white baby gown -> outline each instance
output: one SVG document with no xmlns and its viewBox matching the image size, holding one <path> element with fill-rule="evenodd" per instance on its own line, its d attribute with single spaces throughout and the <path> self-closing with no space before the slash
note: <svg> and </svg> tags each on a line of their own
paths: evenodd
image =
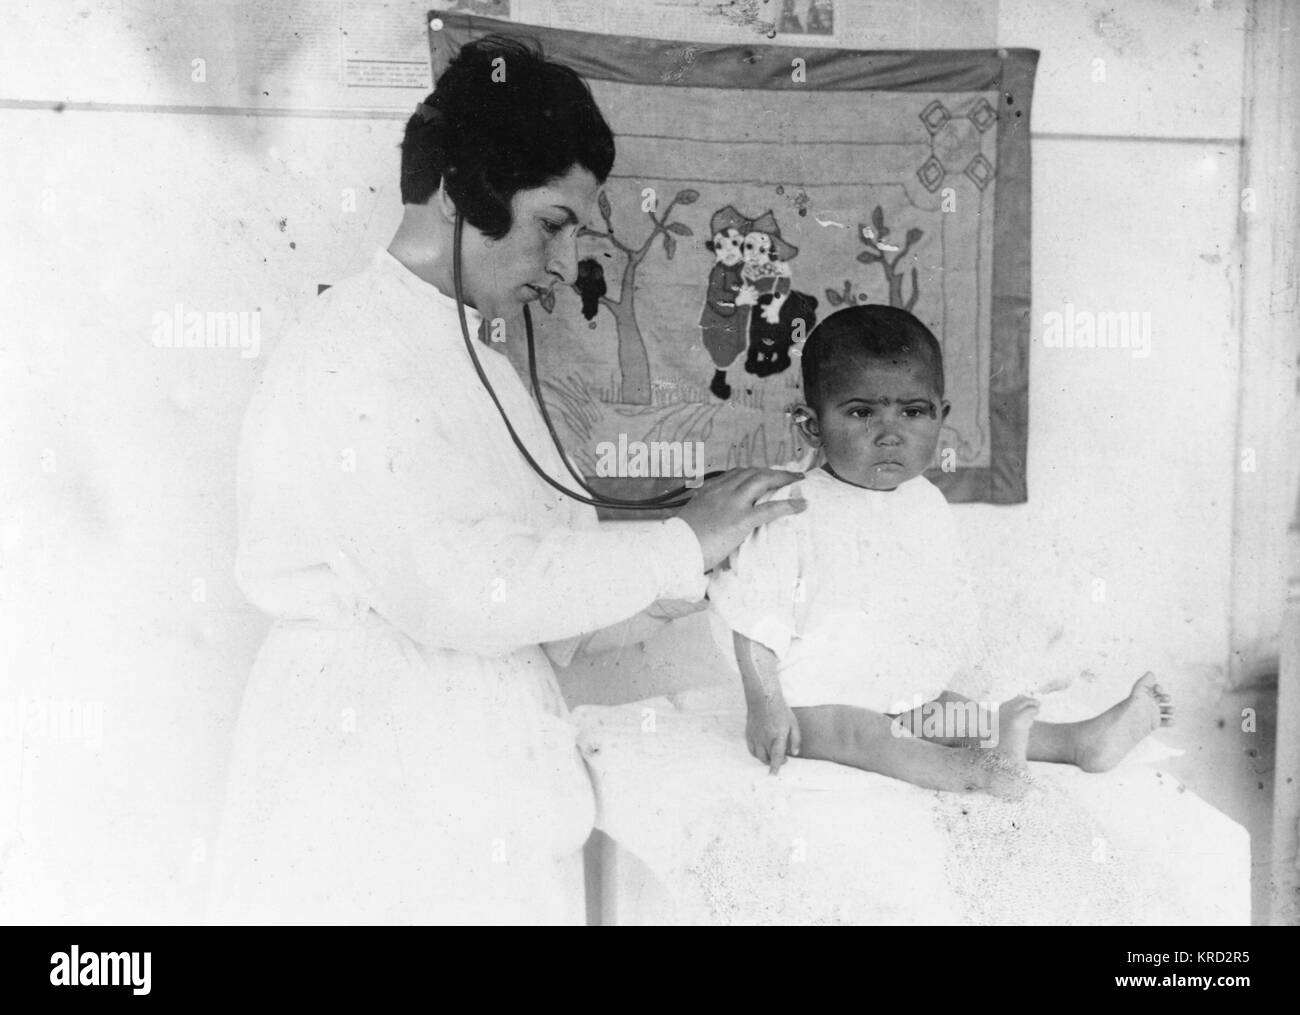
<svg viewBox="0 0 1300 1015">
<path fill-rule="evenodd" d="M 759 528 L 731 557 L 728 568 L 715 574 L 708 591 L 712 607 L 726 628 L 767 646 L 777 655 L 783 696 L 791 707 L 841 704 L 892 714 L 921 705 L 947 688 L 973 696 L 979 691 L 985 650 L 968 574 L 959 551 L 951 511 L 942 493 L 921 475 L 890 491 L 873 491 L 847 483 L 819 469 L 776 493 L 775 498 L 803 497 L 808 508 Z"/>
<path fill-rule="evenodd" d="M 700 599 L 705 586 L 700 545 L 683 520 L 598 525 L 594 512 L 551 489 L 527 468 L 471 367 L 453 301 L 381 250 L 365 270 L 318 297 L 275 350 L 245 419 L 240 452 L 238 581 L 250 600 L 275 620 L 250 675 L 237 727 L 209 909 L 213 922 L 360 923 L 562 923 L 582 920 L 581 848 L 594 822 L 594 798 L 551 667 L 570 660 L 583 634 L 622 623 L 660 599 Z M 478 357 L 517 430 L 540 464 L 557 480 L 565 473 L 537 411 L 504 354 L 480 342 Z M 482 319 L 467 307 L 472 336 Z"/>
</svg>

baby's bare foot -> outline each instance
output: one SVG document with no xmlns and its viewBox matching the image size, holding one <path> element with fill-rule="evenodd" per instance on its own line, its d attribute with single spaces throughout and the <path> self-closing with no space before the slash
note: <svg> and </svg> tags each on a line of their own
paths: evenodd
<svg viewBox="0 0 1300 1015">
<path fill-rule="evenodd" d="M 998 709 L 999 738 L 995 748 L 986 752 L 985 770 L 988 777 L 986 789 L 993 795 L 1011 799 L 1020 799 L 1031 785 L 1026 758 L 1030 729 L 1041 705 L 1037 700 L 1026 696 L 1019 696 L 1001 704 Z"/>
<path fill-rule="evenodd" d="M 994 750 L 1011 763 L 1022 768 L 1026 766 L 1026 758 L 1030 729 L 1040 707 L 1039 700 L 1022 695 L 1002 703 L 998 708 L 999 738 Z"/>
<path fill-rule="evenodd" d="M 1136 681 L 1129 696 L 1106 711 L 1083 724 L 1076 748 L 1076 765 L 1086 772 L 1102 772 L 1113 768 L 1145 737 L 1159 727 L 1171 725 L 1173 709 L 1170 696 L 1162 692 L 1153 673 L 1148 672 Z"/>
</svg>

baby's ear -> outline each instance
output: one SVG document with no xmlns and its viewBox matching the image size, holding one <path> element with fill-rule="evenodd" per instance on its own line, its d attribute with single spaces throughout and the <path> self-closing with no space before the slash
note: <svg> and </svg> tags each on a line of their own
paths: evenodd
<svg viewBox="0 0 1300 1015">
<path fill-rule="evenodd" d="M 791 406 L 790 411 L 793 422 L 803 437 L 812 445 L 820 446 L 820 428 L 816 413 L 809 405 L 799 403 Z"/>
</svg>

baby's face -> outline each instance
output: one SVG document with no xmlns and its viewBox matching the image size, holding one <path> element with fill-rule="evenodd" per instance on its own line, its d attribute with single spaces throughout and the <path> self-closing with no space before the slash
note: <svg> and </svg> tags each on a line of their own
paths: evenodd
<svg viewBox="0 0 1300 1015">
<path fill-rule="evenodd" d="M 919 475 L 932 464 L 942 424 L 950 408 L 935 389 L 933 377 L 921 362 L 906 359 L 897 361 L 857 361 L 838 371 L 823 384 L 822 406 L 802 428 L 809 441 L 820 445 L 834 474 L 852 483 L 874 490 L 890 490 Z"/>
</svg>

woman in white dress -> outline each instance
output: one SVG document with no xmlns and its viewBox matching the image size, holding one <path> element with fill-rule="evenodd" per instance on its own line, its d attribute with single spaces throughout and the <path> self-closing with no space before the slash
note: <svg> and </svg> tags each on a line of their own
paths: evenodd
<svg viewBox="0 0 1300 1015">
<path fill-rule="evenodd" d="M 760 469 L 739 470 L 706 483 L 676 518 L 598 525 L 593 509 L 559 494 L 527 467 L 475 373 L 462 338 L 453 281 L 454 224 L 463 215 L 463 291 L 471 335 L 496 318 L 516 327 L 522 305 L 576 278 L 576 238 L 614 161 L 613 136 L 580 77 L 519 42 L 493 37 L 465 45 L 407 126 L 402 151 L 403 222 L 388 249 L 314 301 L 276 347 L 247 413 L 240 449 L 238 579 L 249 599 L 275 619 L 249 678 L 237 727 L 209 911 L 213 922 L 440 923 L 562 923 L 582 920 L 581 848 L 594 823 L 593 795 L 552 670 L 575 655 L 640 640 L 675 613 L 665 601 L 699 601 L 709 571 L 759 525 L 798 508 L 797 502 L 756 503 L 798 475 Z M 553 479 L 569 483 L 534 405 L 507 358 L 480 338 L 477 357 L 522 440 Z"/>
</svg>

